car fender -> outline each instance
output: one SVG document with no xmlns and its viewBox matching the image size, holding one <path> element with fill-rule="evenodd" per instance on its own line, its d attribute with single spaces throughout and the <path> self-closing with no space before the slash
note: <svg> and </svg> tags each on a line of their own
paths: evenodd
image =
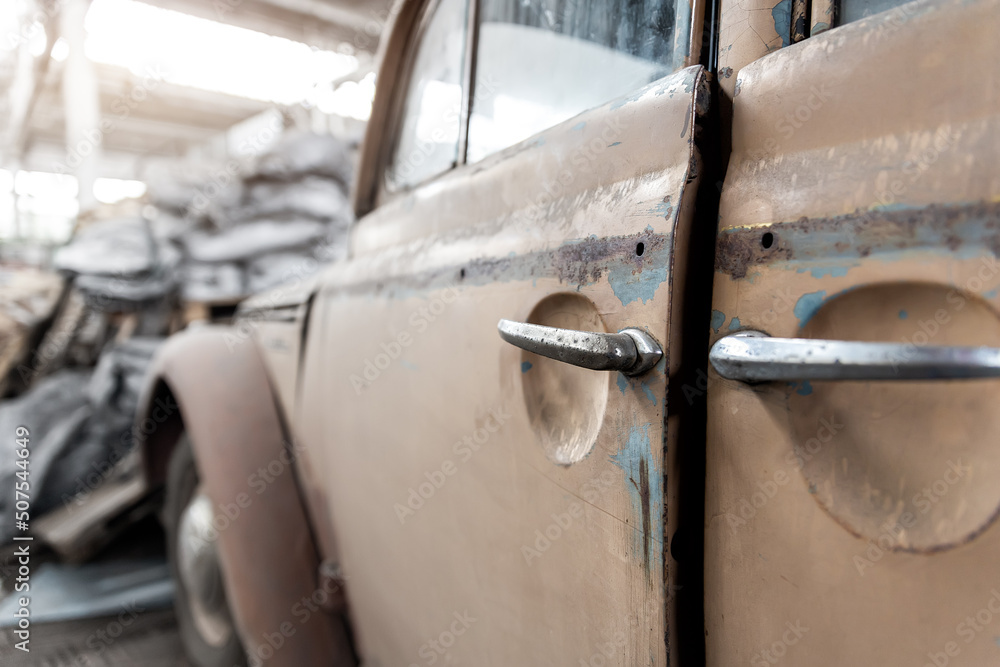
<svg viewBox="0 0 1000 667">
<path fill-rule="evenodd" d="M 189 433 L 204 489 L 214 506 L 219 551 L 227 593 L 237 629 L 253 665 L 355 664 L 343 620 L 318 609 L 332 593 L 319 586 L 320 556 L 301 500 L 293 467 L 294 450 L 287 439 L 261 356 L 252 340 L 227 327 L 203 326 L 172 337 L 159 350 L 144 381 L 134 430 L 148 485 L 153 488 L 163 485 L 170 456 L 182 431 Z"/>
</svg>

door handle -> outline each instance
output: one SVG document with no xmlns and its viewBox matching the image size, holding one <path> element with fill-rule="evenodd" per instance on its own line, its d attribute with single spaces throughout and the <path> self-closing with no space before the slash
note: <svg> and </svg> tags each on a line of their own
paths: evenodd
<svg viewBox="0 0 1000 667">
<path fill-rule="evenodd" d="M 709 356 L 712 365 L 722 378 L 747 382 L 823 380 L 901 380 L 966 379 L 1000 377 L 1000 349 L 989 347 L 935 346 L 918 346 L 902 343 L 863 342 L 796 338 L 773 338 L 756 331 L 743 331 L 720 339 L 712 347 Z"/>
<path fill-rule="evenodd" d="M 654 367 L 663 355 L 660 345 L 647 333 L 638 329 L 628 328 L 616 334 L 578 331 L 500 319 L 498 326 L 500 337 L 505 341 L 522 349 L 569 364 L 593 370 L 618 371 L 630 376 L 642 374 Z"/>
</svg>

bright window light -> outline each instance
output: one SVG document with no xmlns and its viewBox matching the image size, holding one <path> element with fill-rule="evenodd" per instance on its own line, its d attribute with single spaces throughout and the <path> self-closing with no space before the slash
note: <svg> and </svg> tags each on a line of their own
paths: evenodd
<svg viewBox="0 0 1000 667">
<path fill-rule="evenodd" d="M 317 102 L 319 109 L 325 113 L 345 116 L 367 121 L 370 116 L 375 87 L 375 73 L 370 73 L 358 82 L 348 81 L 343 83 L 335 89 L 326 88 L 318 97 Z"/>
<path fill-rule="evenodd" d="M 51 53 L 51 57 L 57 61 L 62 62 L 67 58 L 69 52 L 69 48 L 68 44 L 64 38 L 59 38 L 54 44 Z"/>
<path fill-rule="evenodd" d="M 41 172 L 18 171 L 13 177 L 13 187 L 18 196 L 17 205 L 21 237 L 56 243 L 65 242 L 71 233 L 74 221 L 79 211 L 77 198 L 78 186 L 76 178 L 69 175 Z M 12 222 L 4 226 L 6 236 L 13 233 Z"/>
<path fill-rule="evenodd" d="M 35 57 L 39 57 L 44 53 L 47 46 L 47 37 L 44 28 L 41 23 L 35 22 L 29 30 L 30 36 L 28 40 L 29 50 L 30 54 Z"/>
<path fill-rule="evenodd" d="M 94 197 L 102 203 L 113 204 L 129 198 L 137 198 L 146 193 L 146 185 L 142 181 L 107 178 L 97 178 L 94 183 L 93 188 Z"/>
<path fill-rule="evenodd" d="M 41 198 L 75 198 L 78 191 L 77 179 L 70 175 L 45 172 L 18 171 L 14 179 L 14 190 L 19 195 Z"/>
<path fill-rule="evenodd" d="M 315 49 L 301 43 L 156 7 L 132 0 L 94 0 L 88 12 L 85 25 L 87 31 L 86 54 L 95 62 L 125 67 L 140 78 L 153 75 L 175 84 L 289 105 L 308 100 L 316 85 L 337 79 L 354 71 L 358 65 L 356 57 Z"/>
</svg>

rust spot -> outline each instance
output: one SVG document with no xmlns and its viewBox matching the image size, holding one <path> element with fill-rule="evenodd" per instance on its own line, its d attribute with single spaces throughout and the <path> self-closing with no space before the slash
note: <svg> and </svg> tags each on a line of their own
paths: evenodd
<svg viewBox="0 0 1000 667">
<path fill-rule="evenodd" d="M 969 245 L 985 247 L 1000 256 L 1000 203 L 981 202 L 967 205 L 942 206 L 934 205 L 922 208 L 891 210 L 861 211 L 840 216 L 821 218 L 802 218 L 793 222 L 783 222 L 751 228 L 735 228 L 721 231 L 717 244 L 716 270 L 737 279 L 744 278 L 752 266 L 772 264 L 779 261 L 840 258 L 849 259 L 866 257 L 872 254 L 919 248 L 956 250 Z M 771 245 L 766 249 L 760 240 L 765 233 L 773 234 Z"/>
</svg>

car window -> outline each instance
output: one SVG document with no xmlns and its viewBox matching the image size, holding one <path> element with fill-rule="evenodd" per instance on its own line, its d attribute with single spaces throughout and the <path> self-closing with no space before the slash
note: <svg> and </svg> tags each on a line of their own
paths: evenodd
<svg viewBox="0 0 1000 667">
<path fill-rule="evenodd" d="M 907 4 L 909 0 L 840 0 L 838 10 L 838 17 L 837 24 L 842 25 Z"/>
<path fill-rule="evenodd" d="M 463 68 L 468 18 L 467 13 L 468 0 L 442 0 L 429 8 L 432 13 L 421 35 L 410 74 L 400 126 L 393 155 L 386 176 L 389 190 L 398 190 L 424 181 L 453 167 L 457 161 L 461 121 Z"/>
<path fill-rule="evenodd" d="M 599 2 L 576 0 L 481 0 L 476 58 L 476 79 L 469 128 L 467 161 L 474 162 L 587 110 L 630 92 L 671 72 L 675 0 L 611 0 Z"/>
</svg>

